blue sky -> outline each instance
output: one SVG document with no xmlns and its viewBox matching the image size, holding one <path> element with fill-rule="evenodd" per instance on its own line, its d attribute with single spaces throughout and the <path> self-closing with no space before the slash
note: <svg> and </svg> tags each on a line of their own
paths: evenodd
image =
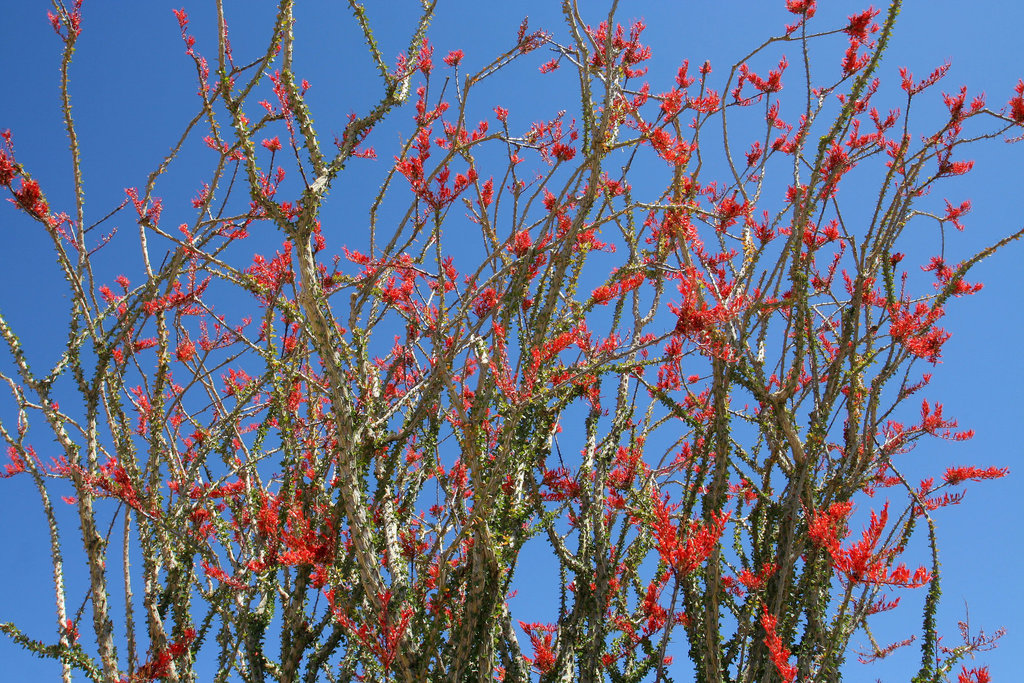
<svg viewBox="0 0 1024 683">
<path fill-rule="evenodd" d="M 1022 280 L 1019 274 L 1024 245 L 1017 244 L 983 263 L 970 279 L 987 285 L 979 295 L 950 304 L 944 326 L 953 332 L 928 393 L 977 436 L 965 445 L 925 441 L 909 456 L 908 469 L 921 476 L 940 475 L 947 464 L 1010 466 L 1010 477 L 969 487 L 964 504 L 939 512 L 944 598 L 939 624 L 951 639 L 968 606 L 972 628 L 1009 629 L 999 648 L 983 657 L 996 680 L 1012 680 L 1024 642 L 1024 588 L 1018 578 L 1024 545 L 1018 506 L 1024 364 L 1020 362 Z M 122 200 L 124 187 L 140 186 L 196 110 L 192 65 L 183 50 L 171 4 L 85 1 L 84 29 L 72 69 L 72 97 L 86 166 L 87 222 L 98 219 Z M 1024 11 L 1017 3 L 932 1 L 905 6 L 881 74 L 890 84 L 898 83 L 898 67 L 905 66 L 921 77 L 946 60 L 953 62 L 944 90 L 968 84 L 972 92 L 986 91 L 991 107 L 1001 107 L 1024 72 L 1018 37 Z M 6 7 L 0 30 L 0 60 L 7 66 L 0 106 L 0 130 L 12 130 L 20 162 L 30 168 L 56 210 L 71 210 L 69 148 L 58 109 L 57 71 L 61 47 L 46 18 L 47 2 L 23 2 Z M 781 1 L 749 0 L 702 4 L 646 0 L 620 3 L 620 21 L 644 16 L 654 55 L 649 76 L 654 92 L 667 86 L 682 58 L 696 65 L 709 58 L 719 74 L 788 21 Z M 0 209 L 0 309 L 41 362 L 62 347 L 66 303 L 52 255 L 38 229 L 9 207 Z M 365 105 L 374 85 L 342 4 L 317 0 L 299 9 L 299 72 L 311 81 L 310 101 L 322 135 L 341 130 L 348 112 Z M 0 599 L 0 620 L 27 623 L 30 634 L 47 638 L 53 621 L 44 523 L 27 479 L 0 481 L 4 592 Z M 976 170 L 943 191 L 952 199 L 972 199 L 974 207 L 954 247 L 962 254 L 982 247 L 1024 224 L 1019 192 L 1024 169 L 1024 148 L 995 142 L 975 149 Z M 512 41 L 522 17 L 559 35 L 562 26 L 555 2 L 534 0 L 498 3 L 441 0 L 431 34 L 437 61 L 451 49 L 463 49 L 468 68 L 480 67 Z M 549 57 L 540 55 L 518 64 L 477 93 L 477 104 L 512 108 L 511 121 L 525 129 L 541 107 L 573 108 L 575 95 L 564 93 L 556 75 L 547 81 L 536 78 L 536 66 Z M 250 55 L 261 47 L 274 13 L 271 3 L 227 2 L 228 21 L 235 33 L 235 55 Z M 419 3 L 391 0 L 371 9 L 386 57 L 400 53 L 408 26 L 402 11 Z M 0 654 L 10 681 L 57 671 L 0 639 Z M 906 680 L 917 655 L 850 671 L 849 680 Z M 213 54 L 211 3 L 186 3 L 200 50 Z M 105 268 L 138 268 L 129 233 L 100 258 Z M 164 196 L 187 200 L 196 190 L 186 162 L 168 176 Z M 889 616 L 893 637 L 918 630 L 921 615 L 909 606 Z M 818 20 L 830 28 L 866 5 L 844 2 L 820 9 Z M 381 170 L 368 163 L 364 186 L 338 188 L 335 201 L 370 191 Z M 595 24 L 605 11 L 604 3 L 586 2 L 583 7 Z M 544 613 L 543 595 L 521 605 L 525 612 Z M 0 402 L 0 416 L 10 420 L 9 403 Z M 930 102 L 942 113 L 938 95 Z"/>
</svg>

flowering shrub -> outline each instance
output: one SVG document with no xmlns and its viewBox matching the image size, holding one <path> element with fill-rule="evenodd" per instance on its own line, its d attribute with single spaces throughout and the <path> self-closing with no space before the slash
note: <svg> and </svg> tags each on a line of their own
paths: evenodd
<svg viewBox="0 0 1024 683">
<path fill-rule="evenodd" d="M 660 681 L 687 656 L 698 680 L 792 681 L 837 679 L 853 638 L 910 589 L 925 592 L 919 680 L 939 680 L 992 640 L 965 635 L 962 648 L 940 648 L 936 616 L 940 578 L 933 511 L 961 501 L 960 484 L 1005 476 L 999 465 L 959 466 L 916 484 L 902 471 L 902 456 L 923 438 L 970 439 L 924 392 L 951 332 L 940 326 L 946 304 L 981 289 L 965 279 L 974 265 L 1023 233 L 1008 235 L 954 263 L 937 236 L 924 262 L 906 256 L 909 228 L 928 221 L 962 230 L 971 203 L 931 197 L 971 170 L 967 145 L 1021 134 L 1024 84 L 994 107 L 965 88 L 938 97 L 946 65 L 920 81 L 903 69 L 900 109 L 878 101 L 881 59 L 902 3 L 854 12 L 842 26 L 817 26 L 815 0 L 784 2 L 792 23 L 728 70 L 682 63 L 670 83 L 649 80 L 644 21 L 586 20 L 567 2 L 564 27 L 547 33 L 523 24 L 486 58 L 457 49 L 436 60 L 427 32 L 435 4 L 425 2 L 399 59 L 384 56 L 364 5 L 349 2 L 378 80 L 375 103 L 333 123 L 333 140 L 324 136 L 294 56 L 296 19 L 290 0 L 282 0 L 264 50 L 236 56 L 220 1 L 215 42 L 196 39 L 187 10 L 174 10 L 186 57 L 195 68 L 200 114 L 154 173 L 106 217 L 137 223 L 142 260 L 114 274 L 97 257 L 128 238 L 94 236 L 87 213 L 67 69 L 89 16 L 77 0 L 49 14 L 63 51 L 61 89 L 74 181 L 73 206 L 57 214 L 7 131 L 0 149 L 0 184 L 17 210 L 48 234 L 73 300 L 66 351 L 52 368 L 34 365 L 17 330 L 0 317 L 7 354 L 2 372 L 18 410 L 0 421 L 9 459 L 3 476 L 31 478 L 49 524 L 56 593 L 56 633 L 39 641 L 7 622 L 0 629 L 27 649 L 98 681 L 199 680 L 197 662 L 210 662 L 220 680 Z M 538 80 L 573 76 L 576 94 L 528 125 L 511 103 L 478 102 L 478 93 L 517 63 L 527 63 Z M 512 597 L 540 540 L 559 566 L 556 612 L 549 623 L 521 620 Z M 205 154 L 214 169 L 182 204 L 157 195 L 163 176 L 187 151 Z M 327 209 L 329 196 L 371 162 L 388 168 L 375 195 L 345 204 L 344 226 Z M 812 84 L 789 77 L 811 48 L 833 68 Z M 62 523 L 53 497 L 69 487 L 82 542 Z M 82 558 L 88 571 L 85 597 L 67 588 L 68 557 Z M 942 107 L 937 127 L 919 131 L 910 103 Z M 870 190 L 843 194 L 856 168 L 876 180 Z M 932 558 L 907 557 L 908 541 L 925 533 Z M 988 680 L 987 669 L 961 667 L 960 680 Z M 870 515 L 858 538 L 856 506 Z M 827 35 L 846 36 L 833 55 Z"/>
</svg>

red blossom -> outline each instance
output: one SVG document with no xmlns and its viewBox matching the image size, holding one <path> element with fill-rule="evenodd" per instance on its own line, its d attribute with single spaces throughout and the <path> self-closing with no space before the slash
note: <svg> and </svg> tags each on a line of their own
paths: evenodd
<svg viewBox="0 0 1024 683">
<path fill-rule="evenodd" d="M 852 75 L 867 65 L 870 61 L 870 54 L 865 54 L 858 56 L 859 42 L 851 37 L 849 47 L 844 54 L 844 57 L 841 63 L 844 77 Z"/>
<path fill-rule="evenodd" d="M 816 0 L 786 0 L 786 10 L 794 14 L 802 15 L 806 18 L 813 17 L 816 11 Z"/>
<path fill-rule="evenodd" d="M 514 233 L 511 238 L 507 247 L 509 251 L 518 256 L 522 256 L 526 254 L 534 243 L 528 231 L 522 230 Z"/>
<path fill-rule="evenodd" d="M 1006 476 L 1009 472 L 1008 468 L 991 467 L 984 469 L 971 466 L 964 466 L 960 467 L 951 467 L 947 469 L 943 477 L 944 481 L 951 485 L 956 485 L 968 480 L 977 481 L 1000 478 Z"/>
<path fill-rule="evenodd" d="M 558 161 L 568 161 L 574 158 L 576 151 L 575 149 L 567 145 L 561 143 L 557 143 L 552 146 L 551 153 Z"/>
<path fill-rule="evenodd" d="M 457 66 L 460 63 L 464 56 L 463 50 L 456 50 L 454 51 L 450 51 L 446 57 L 445 56 L 443 60 L 448 66 L 453 67 Z"/>
<path fill-rule="evenodd" d="M 176 356 L 179 361 L 184 362 L 190 361 L 194 358 L 196 349 L 194 343 L 187 339 L 186 339 L 178 344 L 176 351 Z"/>
<path fill-rule="evenodd" d="M 733 92 L 735 97 L 739 99 L 739 93 L 744 82 L 750 82 L 760 93 L 769 93 L 778 92 L 782 87 L 781 81 L 782 75 L 788 66 L 788 60 L 784 57 L 779 60 L 777 70 L 770 70 L 768 78 L 763 78 L 751 71 L 745 63 L 740 66 L 740 75 L 738 83 Z"/>
<path fill-rule="evenodd" d="M 970 199 L 963 201 L 959 206 L 955 207 L 947 200 L 945 200 L 946 208 L 944 219 L 952 222 L 955 228 L 961 231 L 965 228 L 958 219 L 971 210 L 972 206 Z"/>
<path fill-rule="evenodd" d="M 853 502 L 840 502 L 831 504 L 827 510 L 813 515 L 808 526 L 808 535 L 815 543 L 825 548 L 834 555 L 838 554 L 841 540 L 846 534 L 846 521 L 853 507 Z"/>
<path fill-rule="evenodd" d="M 131 678 L 121 678 L 119 683 L 133 683 L 145 681 L 153 681 L 168 678 L 171 674 L 171 663 L 175 660 L 181 658 L 187 654 L 190 646 L 196 637 L 196 631 L 192 628 L 186 628 L 181 637 L 172 642 L 166 649 L 159 649 L 155 651 L 149 660 L 137 668 Z"/>
<path fill-rule="evenodd" d="M 765 633 L 764 644 L 769 650 L 770 657 L 784 683 L 793 683 L 798 672 L 798 667 L 789 664 L 790 651 L 783 643 L 777 632 L 778 621 L 776 617 L 767 611 L 767 607 L 762 607 L 761 624 Z"/>
<path fill-rule="evenodd" d="M 0 135 L 3 139 L 3 149 L 0 149 L 0 186 L 9 187 L 13 180 L 20 171 L 19 167 L 15 161 L 13 148 L 11 140 L 11 134 L 9 130 L 5 130 Z"/>
<path fill-rule="evenodd" d="M 910 312 L 908 303 L 891 304 L 890 309 L 891 321 L 890 334 L 892 338 L 902 343 L 911 354 L 919 358 L 925 359 L 934 364 L 938 362 L 941 352 L 941 348 L 951 335 L 933 324 L 944 314 L 941 307 L 931 307 L 921 301 L 915 304 L 914 312 Z"/>
<path fill-rule="evenodd" d="M 1015 88 L 1016 95 L 1009 100 L 1010 114 L 1011 118 L 1018 124 L 1024 124 L 1024 80 L 1019 80 Z"/>
<path fill-rule="evenodd" d="M 493 179 L 489 179 L 484 182 L 480 190 L 479 201 L 481 208 L 485 209 L 490 206 L 493 200 L 494 186 Z"/>
<path fill-rule="evenodd" d="M 912 576 L 904 564 L 894 565 L 894 559 L 899 550 L 878 544 L 882 541 L 888 519 L 888 501 L 879 513 L 872 511 L 870 525 L 862 534 L 861 539 L 846 548 L 841 547 L 841 541 L 848 534 L 846 523 L 852 508 L 852 503 L 833 503 L 827 511 L 811 514 L 807 534 L 818 545 L 826 549 L 831 557 L 834 570 L 847 582 L 897 586 L 910 588 L 924 585 L 932 579 L 925 567 L 919 567 Z"/>
<path fill-rule="evenodd" d="M 877 32 L 880 28 L 871 22 L 881 11 L 873 8 L 869 8 L 858 14 L 850 15 L 848 18 L 850 24 L 843 30 L 849 35 L 851 39 L 863 44 L 868 42 L 869 33 Z"/>
<path fill-rule="evenodd" d="M 0 185 L 5 186 L 9 186 L 17 173 L 17 167 L 12 157 L 3 150 L 0 150 Z"/>
<path fill-rule="evenodd" d="M 64 630 L 67 635 L 71 640 L 73 642 L 77 642 L 80 637 L 79 631 L 76 624 L 70 619 L 67 619 L 64 624 Z"/>
<path fill-rule="evenodd" d="M 704 524 L 696 520 L 677 524 L 672 521 L 671 514 L 675 507 L 656 496 L 652 498 L 654 521 L 652 525 L 657 549 L 662 559 L 680 579 L 697 570 L 710 556 L 723 532 L 731 513 L 713 513 L 711 522 Z"/>
<path fill-rule="evenodd" d="M 750 151 L 746 153 L 747 167 L 749 168 L 755 165 L 761 157 L 763 152 L 760 141 L 755 141 L 752 146 Z"/>
<path fill-rule="evenodd" d="M 673 90 L 660 96 L 662 100 L 660 107 L 665 114 L 669 117 L 675 116 L 681 110 L 684 95 L 682 91 L 678 90 Z"/>
<path fill-rule="evenodd" d="M 201 564 L 204 571 L 205 575 L 217 580 L 235 589 L 242 589 L 246 588 L 246 584 L 236 579 L 219 567 L 213 566 L 204 560 Z"/>
<path fill-rule="evenodd" d="M 615 298 L 618 293 L 618 288 L 615 284 L 606 286 L 604 285 L 597 288 L 592 292 L 591 297 L 594 303 L 602 305 L 605 305 Z"/>
<path fill-rule="evenodd" d="M 352 619 L 346 614 L 339 612 L 334 606 L 333 593 L 328 595 L 329 601 L 338 622 L 351 636 L 365 647 L 374 655 L 385 670 L 389 670 L 398 655 L 414 612 L 412 607 L 406 605 L 399 610 L 396 617 L 391 616 L 392 612 L 389 608 L 393 596 L 391 590 L 387 590 L 377 597 L 380 605 L 378 618 L 375 623 Z"/>
<path fill-rule="evenodd" d="M 183 32 L 188 23 L 188 17 L 186 12 L 183 8 L 181 9 L 171 9 L 177 19 L 180 28 Z"/>
<path fill-rule="evenodd" d="M 478 296 L 474 304 L 474 311 L 478 317 L 484 317 L 496 307 L 498 302 L 498 294 L 494 288 L 487 288 Z"/>
<path fill-rule="evenodd" d="M 528 623 L 520 621 L 520 626 L 526 633 L 530 640 L 533 651 L 533 656 L 530 661 L 539 674 L 543 675 L 548 673 L 554 666 L 556 660 L 553 645 L 554 634 L 558 631 L 556 627 L 538 623 Z"/>
<path fill-rule="evenodd" d="M 74 0 L 73 9 L 69 12 L 62 4 L 57 13 L 48 11 L 47 14 L 55 33 L 67 42 L 71 44 L 81 35 L 81 10 L 82 0 Z M 65 34 L 65 28 L 68 30 Z"/>
<path fill-rule="evenodd" d="M 49 212 L 48 204 L 43 195 L 37 181 L 30 179 L 22 178 L 20 188 L 14 192 L 14 200 L 17 205 L 35 218 L 44 218 L 48 216 Z"/>
<path fill-rule="evenodd" d="M 958 683 L 990 683 L 992 679 L 987 666 L 977 667 L 969 669 L 964 664 L 961 671 L 958 676 Z"/>
<path fill-rule="evenodd" d="M 417 59 L 417 64 L 416 68 L 425 75 L 429 75 L 433 66 L 432 57 L 434 49 L 430 44 L 428 40 L 424 40 L 419 52 Z"/>
<path fill-rule="evenodd" d="M 144 303 L 143 308 L 147 314 L 152 315 L 158 312 L 178 309 L 187 314 L 199 312 L 193 305 L 200 300 L 203 293 L 210 284 L 210 280 L 208 277 L 204 282 L 191 289 L 183 291 L 181 283 L 176 281 L 172 286 L 173 291 L 166 295 Z"/>
<path fill-rule="evenodd" d="M 926 78 L 915 84 L 913 80 L 913 74 L 908 71 L 904 66 L 899 69 L 901 77 L 901 88 L 911 95 L 915 95 L 919 93 L 942 79 L 948 72 L 951 66 L 949 61 L 938 67 Z"/>
<path fill-rule="evenodd" d="M 555 70 L 559 67 L 559 63 L 556 58 L 550 60 L 542 65 L 539 69 L 541 73 L 549 73 Z"/>
</svg>

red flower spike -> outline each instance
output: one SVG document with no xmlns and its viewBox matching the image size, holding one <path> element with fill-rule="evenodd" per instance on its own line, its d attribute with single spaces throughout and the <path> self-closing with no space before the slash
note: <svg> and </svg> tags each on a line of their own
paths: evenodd
<svg viewBox="0 0 1024 683">
<path fill-rule="evenodd" d="M 933 85 L 944 77 L 952 65 L 948 62 L 936 68 L 927 78 L 915 84 L 913 80 L 913 75 L 904 67 L 900 67 L 899 72 L 901 76 L 901 87 L 911 96 L 915 95 Z"/>
<path fill-rule="evenodd" d="M 537 623 L 528 623 L 520 621 L 520 626 L 526 633 L 530 640 L 533 651 L 533 657 L 528 659 L 539 674 L 543 675 L 548 673 L 554 666 L 556 659 L 553 646 L 554 634 L 558 631 L 555 626 Z"/>
<path fill-rule="evenodd" d="M 711 523 L 706 525 L 694 520 L 676 525 L 671 520 L 672 506 L 658 497 L 653 497 L 654 515 L 653 529 L 657 549 L 662 559 L 680 579 L 695 571 L 707 560 L 724 531 L 725 525 L 732 513 L 715 513 Z"/>
<path fill-rule="evenodd" d="M 18 173 L 18 169 L 17 165 L 14 161 L 13 155 L 9 154 L 4 150 L 0 150 L 0 186 L 9 187 L 11 183 Z"/>
<path fill-rule="evenodd" d="M 46 219 L 49 214 L 48 202 L 44 198 L 39 185 L 35 180 L 22 178 L 20 188 L 14 192 L 14 201 L 18 207 L 22 209 L 32 216 L 39 219 Z"/>
<path fill-rule="evenodd" d="M 547 62 L 543 64 L 539 67 L 539 71 L 544 74 L 549 73 L 559 68 L 559 63 L 557 59 L 552 59 Z"/>
<path fill-rule="evenodd" d="M 958 676 L 958 683 L 990 683 L 992 679 L 986 666 L 969 669 L 963 664 L 962 669 Z"/>
<path fill-rule="evenodd" d="M 798 672 L 797 667 L 789 664 L 790 650 L 784 645 L 777 633 L 777 617 L 768 613 L 767 607 L 762 607 L 761 624 L 765 632 L 764 644 L 768 647 L 770 657 L 784 683 L 792 683 L 795 679 Z"/>
<path fill-rule="evenodd" d="M 806 18 L 813 17 L 816 11 L 816 0 L 786 0 L 786 10 L 794 14 L 802 15 Z"/>
<path fill-rule="evenodd" d="M 1015 89 L 1016 95 L 1009 100 L 1008 104 L 1010 108 L 1010 116 L 1015 123 L 1024 125 L 1024 80 L 1019 80 Z"/>
<path fill-rule="evenodd" d="M 455 67 L 460 63 L 464 56 L 463 50 L 456 50 L 454 51 L 450 51 L 446 57 L 442 60 L 446 63 L 445 64 L 451 67 Z"/>
<path fill-rule="evenodd" d="M 1001 478 L 1005 476 L 1009 473 L 1009 468 L 1003 468 L 991 467 L 984 469 L 971 466 L 966 466 L 962 467 L 951 467 L 947 469 L 943 477 L 944 481 L 948 484 L 952 485 L 956 485 L 968 480 L 977 481 Z"/>
<path fill-rule="evenodd" d="M 880 10 L 869 8 L 858 14 L 851 15 L 847 18 L 850 22 L 844 30 L 851 38 L 861 44 L 865 44 L 868 42 L 869 34 L 879 31 L 877 24 L 873 24 L 872 20 L 879 15 Z"/>
</svg>

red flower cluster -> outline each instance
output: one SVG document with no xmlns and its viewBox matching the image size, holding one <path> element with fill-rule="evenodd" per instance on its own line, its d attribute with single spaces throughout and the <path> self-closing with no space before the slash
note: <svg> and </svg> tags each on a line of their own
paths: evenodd
<svg viewBox="0 0 1024 683">
<path fill-rule="evenodd" d="M 555 663 L 555 655 L 553 645 L 553 641 L 557 628 L 553 626 L 539 623 L 528 623 L 520 621 L 520 625 L 529 638 L 533 649 L 533 657 L 529 659 L 539 674 L 544 675 L 552 669 Z"/>
<path fill-rule="evenodd" d="M 777 618 L 768 612 L 764 606 L 761 617 L 761 624 L 765 632 L 764 644 L 768 647 L 771 659 L 784 683 L 792 683 L 798 672 L 797 666 L 789 665 L 790 651 L 782 642 L 777 632 Z"/>
<path fill-rule="evenodd" d="M 951 485 L 956 485 L 968 480 L 976 481 L 1000 478 L 1006 476 L 1009 472 L 1008 468 L 989 467 L 984 469 L 972 466 L 948 467 L 943 477 L 944 481 Z"/>
<path fill-rule="evenodd" d="M 651 526 L 655 537 L 656 547 L 662 559 L 680 579 L 693 572 L 703 564 L 714 550 L 724 530 L 731 513 L 712 513 L 712 521 L 708 524 L 703 524 L 697 520 L 691 520 L 677 524 L 672 521 L 672 512 L 677 506 L 671 505 L 656 495 L 652 497 L 654 521 Z"/>
<path fill-rule="evenodd" d="M 153 681 L 162 680 L 170 676 L 171 672 L 170 668 L 172 661 L 182 658 L 189 652 L 189 647 L 196 638 L 196 631 L 192 628 L 186 628 L 182 636 L 174 641 L 165 649 L 157 650 L 149 660 L 138 668 L 131 678 L 122 678 L 120 683 L 141 683 L 145 681 Z"/>
<path fill-rule="evenodd" d="M 893 565 L 895 558 L 903 548 L 879 546 L 888 521 L 888 501 L 879 513 L 872 511 L 870 525 L 862 534 L 861 540 L 844 549 L 841 545 L 841 539 L 848 535 L 845 524 L 852 509 L 852 503 L 833 503 L 827 511 L 812 514 L 807 533 L 815 543 L 827 549 L 831 556 L 833 569 L 849 583 L 881 584 L 910 588 L 922 586 L 931 581 L 931 576 L 924 567 L 920 567 L 911 575 L 905 564 Z"/>
</svg>

